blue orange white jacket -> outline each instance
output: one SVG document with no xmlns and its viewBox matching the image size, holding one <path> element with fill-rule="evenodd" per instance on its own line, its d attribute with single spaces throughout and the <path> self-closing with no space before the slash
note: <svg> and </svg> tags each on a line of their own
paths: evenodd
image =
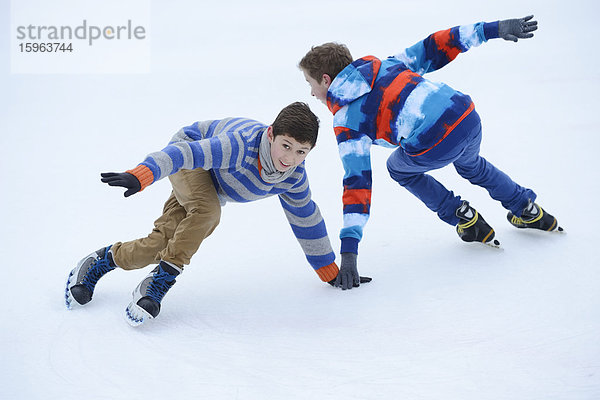
<svg viewBox="0 0 600 400">
<path fill-rule="evenodd" d="M 437 70 L 456 58 L 458 54 L 498 36 L 498 22 L 481 23 L 461 26 L 437 32 L 400 53 L 383 60 L 368 56 L 358 59 L 341 71 L 332 82 L 327 92 L 327 106 L 334 115 L 334 129 L 345 173 L 343 180 L 343 209 L 344 223 L 340 233 L 341 252 L 357 253 L 364 227 L 369 217 L 371 201 L 372 178 L 370 148 L 372 144 L 394 147 L 401 146 L 408 155 L 417 156 L 426 153 L 444 139 L 474 108 L 471 98 L 442 83 L 433 82 L 423 78 L 423 74 Z"/>
</svg>

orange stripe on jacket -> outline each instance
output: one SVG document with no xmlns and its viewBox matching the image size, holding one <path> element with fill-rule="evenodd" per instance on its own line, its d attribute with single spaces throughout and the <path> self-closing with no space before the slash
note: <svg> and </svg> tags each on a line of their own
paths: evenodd
<svg viewBox="0 0 600 400">
<path fill-rule="evenodd" d="M 366 206 L 370 203 L 371 193 L 371 189 L 345 189 L 342 196 L 343 204 L 349 205 L 350 204 L 362 204 Z"/>
<path fill-rule="evenodd" d="M 419 75 L 409 70 L 406 70 L 397 75 L 387 88 L 384 89 L 384 92 L 381 100 L 376 119 L 377 129 L 377 139 L 383 139 L 391 143 L 391 136 L 392 130 L 391 126 L 392 120 L 397 116 L 393 113 L 391 105 L 398 102 L 402 90 L 406 87 L 406 85 L 412 82 L 414 78 L 418 78 Z"/>
<path fill-rule="evenodd" d="M 437 32 L 432 35 L 435 42 L 439 50 L 445 53 L 448 57 L 449 61 L 454 60 L 461 52 L 461 50 L 449 44 L 455 39 L 453 34 L 451 34 L 451 29 L 441 31 Z"/>
<path fill-rule="evenodd" d="M 365 61 L 371 62 L 370 66 L 372 67 L 372 72 L 371 81 L 366 83 L 368 83 L 372 88 L 374 84 L 374 83 L 379 72 L 379 71 L 381 64 L 381 60 L 374 56 L 369 55 L 369 56 L 362 57 L 361 59 Z"/>
<path fill-rule="evenodd" d="M 132 170 L 128 170 L 125 172 L 132 174 L 137 178 L 140 183 L 141 187 L 140 191 L 148 186 L 153 183 L 154 179 L 153 173 L 147 166 L 143 165 L 139 165 Z"/>
<path fill-rule="evenodd" d="M 335 126 L 334 128 L 334 132 L 336 136 L 337 137 L 342 134 L 346 134 L 346 139 L 349 139 L 350 137 L 351 136 L 347 133 L 351 131 L 351 129 L 346 127 L 340 126 Z"/>
<path fill-rule="evenodd" d="M 443 136 L 432 146 L 421 152 L 416 154 L 412 154 L 406 153 L 410 156 L 418 156 L 423 154 L 431 150 L 432 149 L 444 140 L 462 121 L 465 118 L 474 110 L 474 103 L 471 103 L 468 109 L 461 116 L 461 117 L 450 126 L 447 129 Z"/>
</svg>

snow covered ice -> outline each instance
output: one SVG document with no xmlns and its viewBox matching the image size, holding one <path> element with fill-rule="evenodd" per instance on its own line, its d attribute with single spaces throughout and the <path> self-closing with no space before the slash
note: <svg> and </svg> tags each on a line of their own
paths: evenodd
<svg viewBox="0 0 600 400">
<path fill-rule="evenodd" d="M 11 74 L 8 28 L 0 36 L 4 62 L 0 66 L 0 122 L 2 207 L 3 322 L 0 331 L 0 398 L 5 399 L 324 399 L 591 400 L 600 398 L 600 258 L 596 246 L 598 239 L 600 88 L 597 15 L 600 8 L 594 1 L 427 2 L 327 2 L 307 1 L 290 4 L 269 1 L 206 3 L 179 0 L 152 3 L 150 74 Z M 453 230 L 389 177 L 384 164 L 390 149 L 373 148 L 373 207 L 358 257 L 360 274 L 373 277 L 373 282 L 343 293 L 321 282 L 306 261 L 276 198 L 248 204 L 226 204 L 220 226 L 205 242 L 163 302 L 160 317 L 136 329 L 122 320 L 133 289 L 150 270 L 111 272 L 98 283 L 91 304 L 68 311 L 64 304 L 64 286 L 68 273 L 84 255 L 109 244 L 147 235 L 171 190 L 167 180 L 129 198 L 100 182 L 100 172 L 131 169 L 149 153 L 162 148 L 179 128 L 198 120 L 242 115 L 270 123 L 282 107 L 296 100 L 306 101 L 321 119 L 320 138 L 306 162 L 313 195 L 325 218 L 334 249 L 339 250 L 342 172 L 328 110 L 314 99 L 296 64 L 311 46 L 333 40 L 347 44 L 355 57 L 371 54 L 381 57 L 395 54 L 435 31 L 462 24 L 533 15 L 540 23 L 534 39 L 514 43 L 496 39 L 467 52 L 431 77 L 472 96 L 483 123 L 482 155 L 520 183 L 537 191 L 539 204 L 558 218 L 567 235 L 520 231 L 506 222 L 506 211 L 482 189 L 468 184 L 449 166 L 432 174 L 470 202 L 494 229 L 504 251 L 463 243 Z M 10 26 L 9 2 L 2 2 L 2 26 Z"/>
</svg>

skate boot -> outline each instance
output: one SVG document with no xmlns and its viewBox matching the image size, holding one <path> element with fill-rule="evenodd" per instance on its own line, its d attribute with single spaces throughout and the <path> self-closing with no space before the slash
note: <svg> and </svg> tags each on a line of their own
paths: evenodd
<svg viewBox="0 0 600 400">
<path fill-rule="evenodd" d="M 182 269 L 168 262 L 161 261 L 157 267 L 147 276 L 140 283 L 133 292 L 133 301 L 126 307 L 125 317 L 128 323 L 133 326 L 137 326 L 142 324 L 148 319 L 156 318 L 160 311 L 162 299 L 166 293 L 175 283 L 175 279 L 182 271 Z"/>
<path fill-rule="evenodd" d="M 500 244 L 498 240 L 494 240 L 495 232 L 478 213 L 467 201 L 463 201 L 462 205 L 456 210 L 456 215 L 460 220 L 459 224 L 456 227 L 457 233 L 462 240 L 466 242 L 480 242 L 495 247 L 499 247 Z"/>
<path fill-rule="evenodd" d="M 514 226 L 518 228 L 531 228 L 546 231 L 555 231 L 562 232 L 564 231 L 562 227 L 558 226 L 557 219 L 546 211 L 536 203 L 529 200 L 528 204 L 522 212 L 521 217 L 518 217 L 511 212 L 508 212 L 507 217 L 508 221 Z"/>
<path fill-rule="evenodd" d="M 117 267 L 113 260 L 110 250 L 111 246 L 109 246 L 98 250 L 83 258 L 69 274 L 67 281 L 65 292 L 65 300 L 67 308 L 70 309 L 74 305 L 84 305 L 91 301 L 95 286 L 100 278 L 110 271 Z"/>
</svg>

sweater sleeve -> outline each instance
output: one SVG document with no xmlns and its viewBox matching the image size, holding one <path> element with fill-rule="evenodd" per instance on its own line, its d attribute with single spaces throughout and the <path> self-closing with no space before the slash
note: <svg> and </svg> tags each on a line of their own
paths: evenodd
<svg viewBox="0 0 600 400">
<path fill-rule="evenodd" d="M 456 58 L 459 54 L 467 51 L 472 47 L 476 47 L 490 39 L 498 38 L 498 21 L 491 23 L 480 22 L 475 24 L 458 26 L 431 34 L 425 39 L 406 49 L 402 52 L 393 56 L 403 62 L 409 69 L 421 75 L 440 69 Z"/>
<path fill-rule="evenodd" d="M 362 239 L 363 229 L 368 220 L 370 213 L 372 186 L 372 176 L 370 152 L 372 141 L 368 136 L 346 127 L 340 126 L 334 126 L 339 152 L 345 173 L 343 179 L 343 227 L 340 232 L 341 246 L 341 252 L 358 253 L 358 243 Z"/>
<path fill-rule="evenodd" d="M 306 175 L 305 173 L 301 180 L 291 189 L 286 192 L 279 194 L 279 199 L 292 230 L 305 254 L 307 260 L 322 281 L 327 282 L 335 278 L 338 273 L 338 268 L 334 261 L 335 257 L 327 232 L 324 220 L 317 205 L 311 198 L 311 193 Z"/>
<path fill-rule="evenodd" d="M 136 176 L 140 182 L 142 189 L 159 180 L 175 173 L 182 169 L 192 169 L 201 168 L 206 170 L 218 168 L 234 168 L 243 161 L 247 147 L 242 136 L 231 130 L 206 138 L 206 129 L 213 127 L 219 121 L 214 121 L 210 124 L 200 122 L 180 130 L 172 139 L 169 145 L 160 151 L 154 152 L 148 155 L 145 160 L 132 170 L 126 171 Z"/>
</svg>

